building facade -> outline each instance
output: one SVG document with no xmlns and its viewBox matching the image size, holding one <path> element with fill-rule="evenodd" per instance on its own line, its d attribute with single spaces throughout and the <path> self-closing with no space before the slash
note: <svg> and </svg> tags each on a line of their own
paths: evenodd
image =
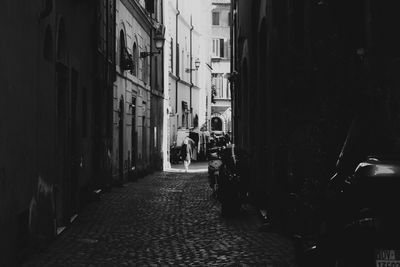
<svg viewBox="0 0 400 267">
<path fill-rule="evenodd" d="M 232 130 L 231 123 L 231 94 L 229 76 L 230 70 L 231 46 L 230 28 L 231 20 L 231 13 L 230 0 L 219 0 L 217 1 L 212 1 L 211 20 L 212 18 L 212 37 L 211 52 L 212 58 L 211 62 L 212 68 L 212 94 L 211 117 L 211 130 L 227 132 Z"/>
<path fill-rule="evenodd" d="M 165 65 L 168 71 L 168 75 L 166 78 L 168 81 L 168 101 L 166 113 L 168 113 L 167 135 L 168 149 L 176 140 L 178 129 L 198 129 L 207 124 L 209 113 L 207 109 L 211 100 L 210 76 L 211 72 L 209 49 L 208 41 L 210 37 L 210 25 L 207 14 L 209 14 L 211 5 L 209 1 L 179 0 L 168 0 L 165 7 L 166 25 L 166 43 L 165 48 L 167 61 Z"/>
<path fill-rule="evenodd" d="M 150 162 L 152 170 L 163 170 L 164 166 L 164 154 L 168 151 L 164 148 L 166 144 L 164 136 L 167 133 L 164 130 L 166 126 L 165 117 L 166 112 L 165 99 L 166 99 L 165 92 L 166 91 L 164 71 L 165 66 L 165 40 L 164 42 L 164 46 L 158 55 L 151 57 L 150 79 L 151 85 L 151 110 L 150 129 L 151 162 Z M 155 46 L 154 37 L 159 36 L 163 36 L 165 39 L 164 10 L 165 1 L 154 1 L 151 15 L 153 23 L 151 46 L 151 51 L 157 51 Z"/>
<path fill-rule="evenodd" d="M 394 60 L 399 54 L 395 47 L 399 46 L 400 38 L 391 33 L 391 27 L 398 24 L 398 18 L 395 14 L 394 2 L 384 4 L 373 1 L 353 1 L 344 8 L 343 3 L 335 1 L 295 1 L 266 0 L 254 1 L 236 0 L 232 2 L 233 28 L 232 88 L 233 92 L 234 142 L 252 157 L 249 179 L 251 184 L 250 194 L 261 208 L 268 208 L 278 214 L 277 207 L 284 201 L 288 191 L 310 190 L 314 196 L 320 193 L 336 170 L 336 163 L 352 121 L 360 114 L 372 125 L 368 114 L 373 115 L 383 100 L 385 107 L 379 125 L 384 125 L 384 121 L 390 121 L 390 129 L 396 129 L 390 138 L 398 139 L 398 109 L 394 108 L 399 97 L 398 61 Z M 374 147 L 376 140 L 356 145 L 360 148 Z M 364 159 L 353 155 L 354 164 Z"/>
<path fill-rule="evenodd" d="M 116 3 L 116 55 L 116 80 L 114 84 L 113 107 L 113 148 L 112 155 L 113 181 L 122 182 L 128 178 L 154 169 L 161 169 L 161 159 L 163 112 L 163 101 L 162 70 L 163 54 L 144 56 L 144 53 L 154 52 L 156 50 L 153 43 L 153 38 L 157 31 L 162 30 L 161 16 L 162 12 L 161 8 L 162 1 L 147 1 L 121 0 Z"/>
<path fill-rule="evenodd" d="M 30 248 L 46 243 L 71 224 L 92 191 L 106 186 L 108 182 L 109 160 L 107 151 L 111 144 L 111 135 L 109 129 L 111 111 L 107 96 L 113 82 L 115 6 L 112 0 L 102 1 L 102 4 L 92 2 L 47 0 L 27 4 L 20 1 L 2 1 L 1 25 L 3 36 L 7 36 L 1 43 L 2 59 L 0 63 L 1 73 L 0 80 L 3 87 L 0 110 L 0 141 L 2 148 L 0 155 L 0 266 L 14 266 Z M 98 103 L 104 103 L 103 112 L 98 112 Z M 102 171 L 104 175 L 96 175 Z"/>
</svg>

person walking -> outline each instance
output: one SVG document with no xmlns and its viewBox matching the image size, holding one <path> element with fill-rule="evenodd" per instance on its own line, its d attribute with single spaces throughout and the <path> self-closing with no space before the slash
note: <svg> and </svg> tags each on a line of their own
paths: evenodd
<svg viewBox="0 0 400 267">
<path fill-rule="evenodd" d="M 191 144 L 188 139 L 189 138 L 185 138 L 182 147 L 182 157 L 184 162 L 185 172 L 188 172 L 188 169 L 191 162 L 192 148 Z"/>
</svg>

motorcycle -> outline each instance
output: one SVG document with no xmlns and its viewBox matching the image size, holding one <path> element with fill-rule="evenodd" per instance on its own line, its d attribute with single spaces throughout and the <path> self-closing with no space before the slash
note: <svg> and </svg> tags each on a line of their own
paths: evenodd
<svg viewBox="0 0 400 267">
<path fill-rule="evenodd" d="M 365 267 L 372 266 L 400 266 L 400 221 L 396 207 L 400 185 L 400 161 L 384 156 L 370 156 L 364 161 L 358 164 L 353 174 L 343 179 L 337 174 L 332 177 L 331 183 L 335 185 L 335 193 L 330 195 L 325 206 L 326 218 L 316 244 L 300 256 L 300 266 L 352 266 L 356 267 L 361 266 Z"/>
</svg>

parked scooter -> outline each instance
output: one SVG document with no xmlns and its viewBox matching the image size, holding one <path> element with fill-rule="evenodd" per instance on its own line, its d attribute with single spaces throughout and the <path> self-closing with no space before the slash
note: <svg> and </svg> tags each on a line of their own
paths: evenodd
<svg viewBox="0 0 400 267">
<path fill-rule="evenodd" d="M 229 145 L 221 151 L 222 164 L 219 171 L 219 175 L 217 178 L 218 188 L 217 193 L 218 199 L 221 204 L 221 212 L 223 216 L 233 216 L 238 214 L 241 209 L 241 205 L 244 201 L 247 193 L 247 188 L 246 181 L 242 178 L 247 170 L 246 165 L 246 160 L 243 154 L 233 145 Z"/>
<path fill-rule="evenodd" d="M 178 163 L 182 160 L 181 153 L 181 147 L 176 146 L 176 144 L 172 144 L 174 145 L 170 146 L 170 162 L 173 164 L 180 164 Z"/>
<path fill-rule="evenodd" d="M 217 196 L 218 187 L 219 173 L 222 163 L 221 155 L 220 155 L 222 148 L 218 147 L 214 147 L 209 149 L 208 154 L 209 163 L 208 164 L 208 179 L 210 187 L 213 191 L 212 195 L 216 198 Z"/>
<path fill-rule="evenodd" d="M 372 266 L 400 266 L 400 219 L 397 213 L 398 193 L 400 186 L 400 161 L 383 156 L 378 157 L 370 157 L 365 161 L 360 163 L 353 174 L 348 177 L 341 183 L 336 180 L 342 180 L 337 174 L 332 178 L 331 182 L 336 184 L 337 192 L 330 197 L 325 208 L 327 215 L 324 229 L 319 236 L 317 244 L 305 252 L 300 259 L 300 266 L 352 266 L 356 267 L 361 266 L 365 267 Z"/>
</svg>

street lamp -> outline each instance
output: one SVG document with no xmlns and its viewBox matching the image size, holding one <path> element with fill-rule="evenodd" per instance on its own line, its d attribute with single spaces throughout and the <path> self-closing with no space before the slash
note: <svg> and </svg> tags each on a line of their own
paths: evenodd
<svg viewBox="0 0 400 267">
<path fill-rule="evenodd" d="M 153 52 L 141 52 L 140 55 L 141 58 L 144 58 L 148 56 L 152 56 L 158 54 L 160 54 L 164 45 L 165 39 L 163 35 L 163 31 L 157 31 L 157 32 L 154 38 L 153 38 L 157 51 Z"/>
<path fill-rule="evenodd" d="M 197 71 L 199 69 L 200 65 L 200 60 L 197 58 L 195 62 L 195 67 L 194 69 L 190 68 L 186 68 L 185 71 L 188 73 L 192 71 Z"/>
</svg>

